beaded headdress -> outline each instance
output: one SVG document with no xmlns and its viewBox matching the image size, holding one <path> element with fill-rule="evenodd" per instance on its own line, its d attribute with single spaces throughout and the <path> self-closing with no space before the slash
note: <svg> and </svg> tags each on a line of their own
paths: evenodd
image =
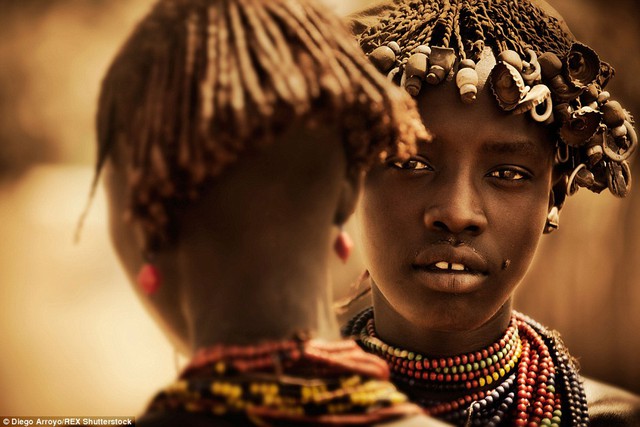
<svg viewBox="0 0 640 427">
<path fill-rule="evenodd" d="M 428 137 L 411 98 L 388 83 L 365 58 L 342 21 L 316 2 L 303 0 L 160 0 L 136 28 L 112 63 L 103 81 L 97 116 L 99 150 L 96 179 L 107 157 L 111 157 L 116 165 L 126 168 L 130 197 L 127 217 L 140 225 L 150 249 L 169 242 L 175 234 L 173 216 L 176 208 L 196 198 L 206 184 L 247 150 L 264 146 L 294 122 L 310 124 L 334 123 L 341 132 L 348 162 L 351 168 L 363 168 L 385 151 L 406 151 L 416 140 Z M 127 164 L 118 164 L 118 154 L 128 153 Z"/>
<path fill-rule="evenodd" d="M 556 162 L 564 177 L 554 187 L 554 206 L 559 210 L 565 198 L 583 187 L 597 193 L 607 188 L 616 196 L 623 197 L 630 192 L 631 178 L 628 160 L 638 144 L 632 116 L 616 101 L 612 100 L 605 87 L 614 74 L 614 69 L 600 58 L 591 48 L 575 40 L 561 18 L 547 12 L 550 8 L 539 1 L 435 0 L 394 0 L 352 17 L 351 23 L 363 49 L 377 68 L 415 97 L 425 85 L 436 85 L 452 79 L 458 85 L 462 102 L 473 103 L 477 92 L 478 76 L 474 68 L 485 48 L 490 47 L 496 57 L 496 64 L 489 76 L 490 86 L 500 108 L 513 114 L 529 114 L 533 120 L 554 126 L 558 131 Z"/>
</svg>

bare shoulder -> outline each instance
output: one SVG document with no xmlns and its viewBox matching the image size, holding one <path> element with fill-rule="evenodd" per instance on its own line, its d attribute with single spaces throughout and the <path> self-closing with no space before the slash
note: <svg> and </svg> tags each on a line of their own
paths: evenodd
<svg viewBox="0 0 640 427">
<path fill-rule="evenodd" d="M 640 426 L 640 396 L 634 394 L 621 389 L 588 378 L 584 378 L 584 384 L 592 427 L 613 427 Z"/>
</svg>

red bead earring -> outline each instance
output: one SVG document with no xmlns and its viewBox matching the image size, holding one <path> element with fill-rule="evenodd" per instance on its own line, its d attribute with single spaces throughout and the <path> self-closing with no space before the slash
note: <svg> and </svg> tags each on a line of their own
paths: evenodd
<svg viewBox="0 0 640 427">
<path fill-rule="evenodd" d="M 157 268 L 150 262 L 146 262 L 139 271 L 137 278 L 137 282 L 143 292 L 149 296 L 157 292 L 161 285 L 161 277 L 159 272 Z"/>
<path fill-rule="evenodd" d="M 353 248 L 353 242 L 351 238 L 341 225 L 340 227 L 340 232 L 336 239 L 334 243 L 334 250 L 339 258 L 345 263 L 346 263 L 350 256 L 351 252 Z"/>
</svg>

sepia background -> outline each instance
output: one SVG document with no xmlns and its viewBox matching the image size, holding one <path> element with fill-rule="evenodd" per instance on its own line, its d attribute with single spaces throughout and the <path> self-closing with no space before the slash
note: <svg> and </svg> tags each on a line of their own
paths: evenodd
<svg viewBox="0 0 640 427">
<path fill-rule="evenodd" d="M 0 0 L 0 350 L 0 415 L 131 415 L 140 413 L 150 395 L 175 377 L 177 360 L 172 348 L 146 315 L 121 272 L 107 238 L 105 205 L 101 189 L 96 196 L 78 243 L 73 243 L 74 230 L 88 197 L 95 153 L 94 116 L 100 79 L 115 52 L 137 20 L 149 9 L 152 0 L 109 1 L 105 0 Z M 621 201 L 606 193 L 598 197 L 584 190 L 569 200 L 562 214 L 560 231 L 545 237 L 529 275 L 518 292 L 517 306 L 538 320 L 562 332 L 568 346 L 581 362 L 583 373 L 640 393 L 640 364 L 635 360 L 640 348 L 640 201 L 637 191 Z M 640 14 L 633 0 L 551 0 L 579 39 L 594 47 L 618 72 L 608 89 L 633 113 L 640 114 Z M 335 264 L 336 294 L 345 295 L 346 286 L 361 270 L 357 255 L 346 267 Z M 325 0 L 343 15 L 368 3 L 364 1 Z"/>
</svg>

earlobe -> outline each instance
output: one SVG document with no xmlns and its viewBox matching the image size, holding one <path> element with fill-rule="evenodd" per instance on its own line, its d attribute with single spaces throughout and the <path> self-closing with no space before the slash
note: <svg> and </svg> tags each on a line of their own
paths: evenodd
<svg viewBox="0 0 640 427">
<path fill-rule="evenodd" d="M 364 184 L 364 171 L 358 168 L 358 169 L 349 169 L 342 184 L 334 217 L 334 224 L 340 226 L 345 223 L 355 210 Z"/>
</svg>

